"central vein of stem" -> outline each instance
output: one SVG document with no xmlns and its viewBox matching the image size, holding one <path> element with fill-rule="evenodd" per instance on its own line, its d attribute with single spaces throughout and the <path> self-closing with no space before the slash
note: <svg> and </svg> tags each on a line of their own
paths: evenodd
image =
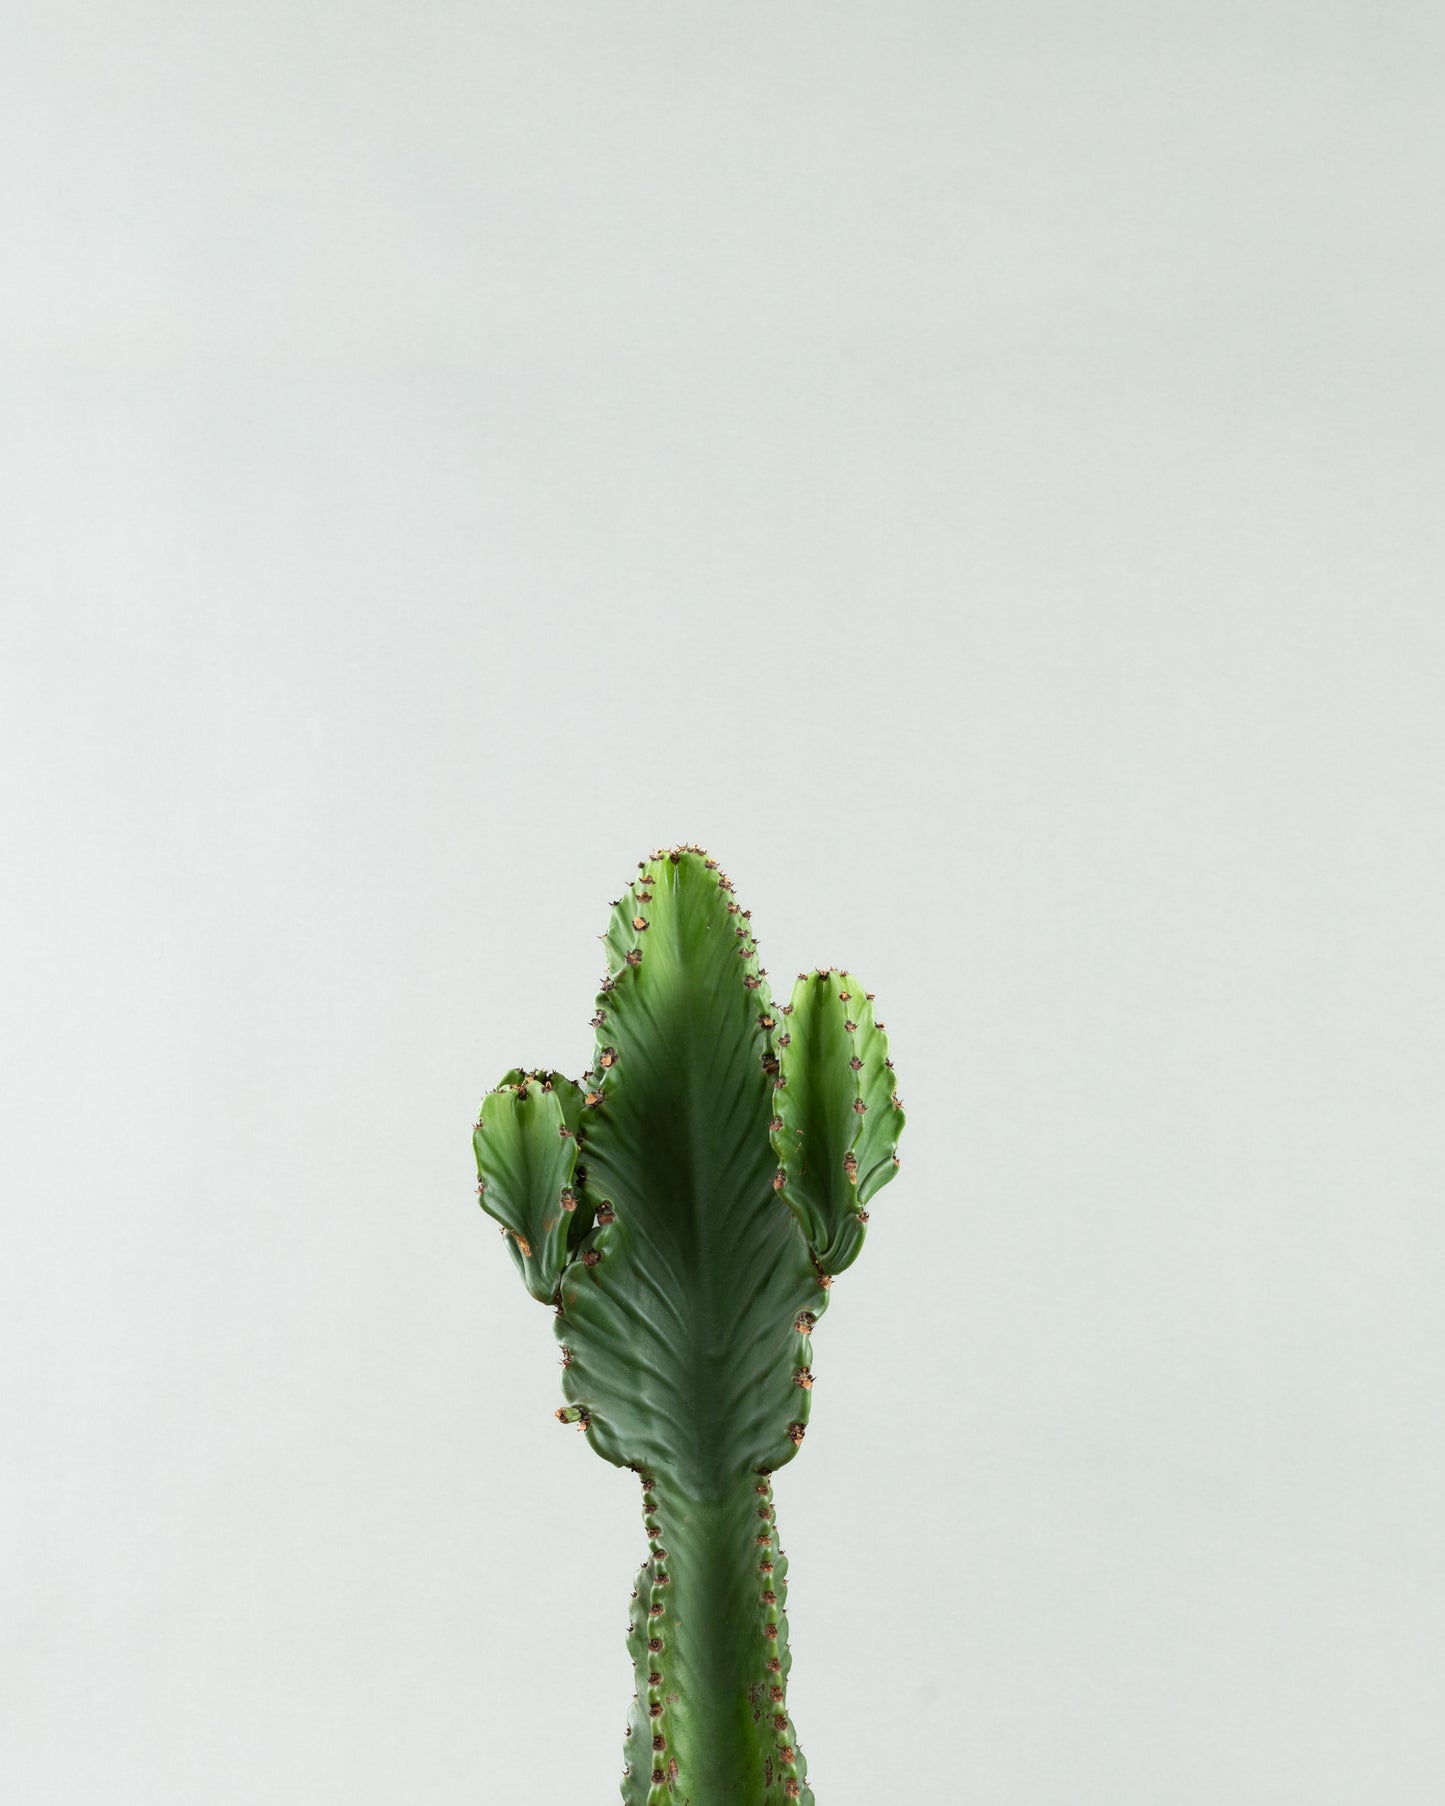
<svg viewBox="0 0 1445 1806">
<path fill-rule="evenodd" d="M 631 1606 L 629 1643 L 638 1687 L 628 1727 L 623 1800 L 630 1806 L 812 1806 L 813 1798 L 786 1704 L 786 1678 L 790 1663 L 785 1606 L 786 1561 L 778 1545 L 770 1481 L 752 1473 L 703 1498 L 667 1476 L 644 1475 L 643 1505 L 651 1550 Z"/>
</svg>

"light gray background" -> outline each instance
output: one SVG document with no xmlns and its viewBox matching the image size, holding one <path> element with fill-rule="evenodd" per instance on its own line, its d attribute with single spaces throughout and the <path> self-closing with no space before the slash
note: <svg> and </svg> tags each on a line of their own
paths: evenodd
<svg viewBox="0 0 1445 1806">
<path fill-rule="evenodd" d="M 1431 5 L 165 5 L 82 2 L 11 12 L 3 72 L 5 1052 L 0 1792 L 19 1806 L 430 1806 L 613 1799 L 629 1681 L 622 1608 L 643 1547 L 635 1487 L 557 1426 L 553 1339 L 474 1203 L 468 1130 L 478 1097 L 513 1060 L 583 1066 L 607 902 L 654 843 L 703 840 L 734 875 L 774 975 L 846 960 L 879 992 L 911 1113 L 904 1169 L 819 1335 L 815 1431 L 779 1487 L 798 1653 L 793 1703 L 823 1806 L 913 1799 L 992 1806 L 1434 1806 L 1445 1794 L 1441 1266 L 1442 499 L 1441 10 Z"/>
</svg>

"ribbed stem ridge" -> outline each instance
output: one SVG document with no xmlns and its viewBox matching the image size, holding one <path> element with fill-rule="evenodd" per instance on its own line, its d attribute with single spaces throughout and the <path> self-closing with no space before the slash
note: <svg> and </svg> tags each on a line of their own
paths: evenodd
<svg viewBox="0 0 1445 1806">
<path fill-rule="evenodd" d="M 770 1479 L 764 1475 L 747 1475 L 719 1495 L 699 1498 L 668 1477 L 643 1477 L 643 1506 L 650 1547 L 629 1612 L 629 1644 L 638 1683 L 625 1739 L 624 1806 L 814 1806 L 786 1702 L 786 1680 L 791 1661 L 785 1612 L 787 1563 L 778 1545 Z"/>
</svg>

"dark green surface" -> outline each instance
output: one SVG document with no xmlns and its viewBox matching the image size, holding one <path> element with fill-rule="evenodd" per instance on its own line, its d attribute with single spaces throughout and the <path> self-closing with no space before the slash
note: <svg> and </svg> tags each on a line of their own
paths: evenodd
<svg viewBox="0 0 1445 1806">
<path fill-rule="evenodd" d="M 775 1010 L 750 927 L 726 878 L 699 848 L 657 852 L 615 906 L 605 939 L 611 965 L 596 1003 L 597 1049 L 579 1087 L 553 1073 L 510 1072 L 484 1102 L 475 1138 L 482 1206 L 498 1218 L 532 1295 L 553 1303 L 565 1360 L 563 1420 L 578 1423 L 600 1455 L 641 1475 L 652 1550 L 633 1606 L 630 1639 L 639 1682 L 627 1739 L 626 1806 L 777 1806 L 813 1798 L 783 1697 L 789 1656 L 769 1475 L 798 1453 L 811 1403 L 811 1335 L 832 1278 L 861 1251 L 868 1199 L 893 1175 L 901 1123 L 883 1031 L 855 979 L 833 970 L 800 977 L 788 1007 Z"/>
</svg>

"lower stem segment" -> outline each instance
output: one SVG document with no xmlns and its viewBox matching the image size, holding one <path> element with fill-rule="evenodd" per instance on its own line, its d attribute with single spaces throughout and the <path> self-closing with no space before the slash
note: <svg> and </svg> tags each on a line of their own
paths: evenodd
<svg viewBox="0 0 1445 1806">
<path fill-rule="evenodd" d="M 671 1479 L 645 1475 L 643 1501 L 650 1548 L 631 1607 L 629 1642 L 638 1684 L 626 1736 L 625 1806 L 814 1806 L 786 1702 L 786 1680 L 791 1661 L 785 1612 L 787 1562 L 778 1545 L 770 1481 L 765 1475 L 746 1475 L 720 1494 L 699 1498 Z"/>
</svg>

